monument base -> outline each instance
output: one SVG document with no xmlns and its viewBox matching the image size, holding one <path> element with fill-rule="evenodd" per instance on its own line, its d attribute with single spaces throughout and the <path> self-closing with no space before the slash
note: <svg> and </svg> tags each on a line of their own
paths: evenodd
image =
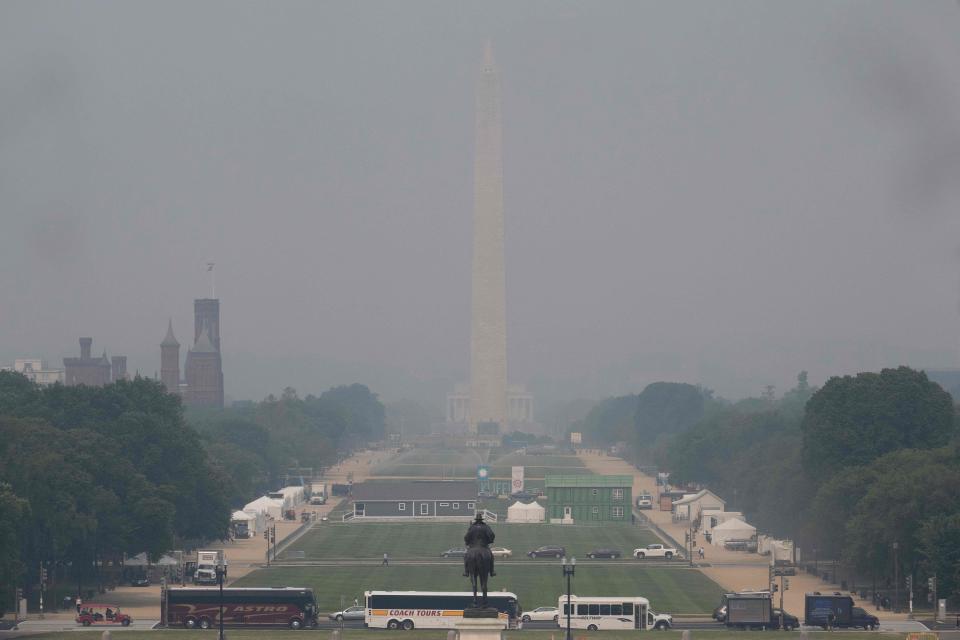
<svg viewBox="0 0 960 640">
<path fill-rule="evenodd" d="M 464 618 L 455 622 L 454 627 L 458 632 L 459 640 L 502 640 L 503 632 L 507 625 L 506 621 L 499 619 L 497 609 L 469 609 L 464 611 Z"/>
</svg>

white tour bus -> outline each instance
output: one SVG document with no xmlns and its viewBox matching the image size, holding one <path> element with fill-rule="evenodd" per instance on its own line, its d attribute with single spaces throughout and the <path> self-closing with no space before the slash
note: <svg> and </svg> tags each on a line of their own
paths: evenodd
<svg viewBox="0 0 960 640">
<path fill-rule="evenodd" d="M 462 620 L 464 609 L 473 607 L 473 592 L 390 591 L 367 591 L 365 595 L 366 610 L 365 621 L 368 628 L 381 628 L 410 630 L 416 628 L 452 628 L 457 620 Z M 515 594 L 503 591 L 488 592 L 488 606 L 498 609 L 500 619 L 511 629 L 519 628 L 521 609 Z"/>
<path fill-rule="evenodd" d="M 592 630 L 623 629 L 636 629 L 643 630 L 654 627 L 654 623 L 648 618 L 649 601 L 645 598 L 625 596 L 621 597 L 579 597 L 571 594 L 570 599 L 570 624 L 572 628 Z M 560 613 L 558 623 L 561 628 L 567 625 L 567 596 L 560 596 L 558 608 Z"/>
</svg>

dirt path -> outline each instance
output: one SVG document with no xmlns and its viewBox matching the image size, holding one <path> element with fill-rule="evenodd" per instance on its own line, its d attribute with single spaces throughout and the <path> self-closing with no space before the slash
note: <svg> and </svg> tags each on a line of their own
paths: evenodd
<svg viewBox="0 0 960 640">
<path fill-rule="evenodd" d="M 755 553 L 737 552 L 710 545 L 703 545 L 705 550 L 705 565 L 701 571 L 724 588 L 732 591 L 767 588 L 769 558 Z M 634 496 L 643 491 L 657 497 L 655 480 L 621 459 L 603 454 L 590 452 L 579 455 L 585 465 L 596 474 L 632 475 Z M 810 574 L 799 573 L 789 579 L 791 588 L 783 593 L 785 610 L 802 618 L 804 607 L 804 593 L 818 591 L 825 593 L 840 591 L 840 585 L 827 583 Z M 688 522 L 675 522 L 670 512 L 660 511 L 655 500 L 654 509 L 641 512 L 682 545 Z M 908 617 L 906 613 L 878 612 L 871 602 L 861 600 L 855 596 L 856 603 L 882 620 L 904 620 Z M 775 600 L 778 607 L 780 594 L 776 593 Z"/>
</svg>

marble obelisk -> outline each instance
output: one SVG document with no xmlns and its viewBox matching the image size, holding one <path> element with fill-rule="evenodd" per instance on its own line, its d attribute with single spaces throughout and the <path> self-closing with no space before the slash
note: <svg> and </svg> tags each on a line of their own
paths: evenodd
<svg viewBox="0 0 960 640">
<path fill-rule="evenodd" d="M 502 137 L 499 75 L 494 62 L 491 45 L 487 43 L 477 89 L 474 216 L 472 270 L 470 428 L 475 432 L 480 422 L 496 422 L 503 431 L 507 428 L 507 378 L 503 190 L 502 167 Z"/>
</svg>

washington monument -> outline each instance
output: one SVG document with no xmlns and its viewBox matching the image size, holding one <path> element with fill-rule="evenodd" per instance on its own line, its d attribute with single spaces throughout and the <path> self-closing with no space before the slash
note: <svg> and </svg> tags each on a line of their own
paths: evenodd
<svg viewBox="0 0 960 640">
<path fill-rule="evenodd" d="M 485 47 L 483 63 L 477 89 L 474 216 L 472 269 L 470 429 L 475 432 L 480 422 L 495 422 L 504 430 L 507 426 L 507 369 L 505 291 L 503 188 L 502 171 L 502 137 L 499 75 L 494 62 L 491 45 L 488 41 Z"/>
</svg>

